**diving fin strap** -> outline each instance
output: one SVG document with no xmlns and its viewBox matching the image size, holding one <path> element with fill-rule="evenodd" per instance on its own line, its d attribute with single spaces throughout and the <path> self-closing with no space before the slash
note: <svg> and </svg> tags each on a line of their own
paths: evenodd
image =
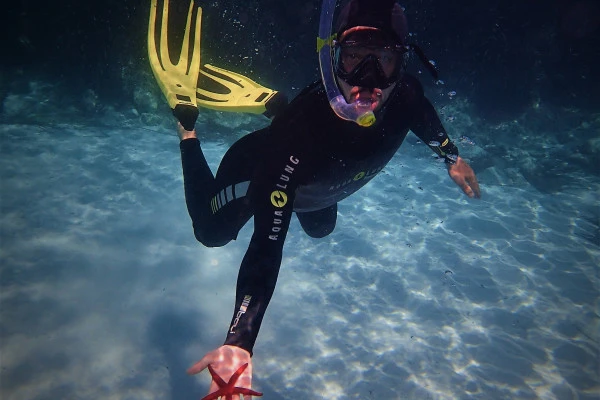
<svg viewBox="0 0 600 400">
<path fill-rule="evenodd" d="M 156 37 L 157 0 L 152 0 L 151 7 L 148 34 L 148 51 L 151 67 L 155 77 L 169 105 L 173 110 L 191 107 L 197 107 L 196 98 L 196 89 L 200 66 L 200 38 L 202 9 L 198 6 L 194 22 L 194 1 L 190 1 L 190 5 L 179 58 L 176 64 L 171 63 L 168 45 L 168 27 L 169 0 L 164 0 L 160 25 L 159 38 Z M 193 33 L 190 31 L 194 23 Z M 190 58 L 190 48 L 192 53 Z"/>
<path fill-rule="evenodd" d="M 246 112 L 246 113 L 263 114 L 269 116 L 270 111 L 277 102 L 275 107 L 279 107 L 282 101 L 288 102 L 283 94 L 268 88 L 264 87 L 252 80 L 242 75 L 209 64 L 205 64 L 200 70 L 200 75 L 198 81 L 198 87 L 196 91 L 196 99 L 198 106 L 221 111 Z"/>
</svg>

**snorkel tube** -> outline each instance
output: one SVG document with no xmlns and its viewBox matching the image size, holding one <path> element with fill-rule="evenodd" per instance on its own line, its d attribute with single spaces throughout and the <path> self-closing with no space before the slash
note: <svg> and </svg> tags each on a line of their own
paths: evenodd
<svg viewBox="0 0 600 400">
<path fill-rule="evenodd" d="M 342 119 L 354 122 L 363 127 L 368 127 L 374 124 L 375 120 L 375 116 L 368 105 L 363 104 L 359 101 L 348 104 L 338 88 L 335 77 L 332 59 L 332 45 L 334 41 L 335 34 L 331 35 L 333 18 L 336 4 L 336 0 L 323 0 L 320 19 L 319 31 L 317 41 L 317 50 L 319 54 L 319 62 L 322 80 L 326 91 L 330 106 L 337 116 Z"/>
</svg>

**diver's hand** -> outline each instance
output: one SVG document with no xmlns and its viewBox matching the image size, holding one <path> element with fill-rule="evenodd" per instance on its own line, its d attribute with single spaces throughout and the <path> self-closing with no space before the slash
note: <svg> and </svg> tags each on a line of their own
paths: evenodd
<svg viewBox="0 0 600 400">
<path fill-rule="evenodd" d="M 206 354 L 202 359 L 187 370 L 188 374 L 193 375 L 197 374 L 207 368 L 209 364 L 216 374 L 220 376 L 227 383 L 233 374 L 244 364 L 248 364 L 247 368 L 242 373 L 235 383 L 235 387 L 247 388 L 251 388 L 252 378 L 252 360 L 249 352 L 239 347 L 227 345 L 224 345 Z M 212 380 L 209 391 L 209 394 L 219 390 L 219 386 L 215 380 Z M 233 394 L 233 400 L 241 400 L 240 394 Z M 251 396 L 244 396 L 244 400 L 253 398 Z"/>
<path fill-rule="evenodd" d="M 177 104 L 173 110 L 173 114 L 177 119 L 182 126 L 188 131 L 193 131 L 195 128 L 195 124 L 199 114 L 198 108 L 194 106 L 185 104 Z"/>
<path fill-rule="evenodd" d="M 480 198 L 480 191 L 477 179 L 473 170 L 461 157 L 458 157 L 455 164 L 449 165 L 448 172 L 453 181 L 462 189 L 465 194 L 471 198 Z"/>
<path fill-rule="evenodd" d="M 181 141 L 182 140 L 183 140 L 191 138 L 197 138 L 196 132 L 195 129 L 190 131 L 186 130 L 180 122 L 178 122 L 178 135 Z"/>
</svg>

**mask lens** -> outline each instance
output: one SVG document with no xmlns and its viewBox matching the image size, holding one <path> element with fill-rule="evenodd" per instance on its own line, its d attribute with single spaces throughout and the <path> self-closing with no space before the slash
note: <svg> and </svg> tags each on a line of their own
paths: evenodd
<svg viewBox="0 0 600 400">
<path fill-rule="evenodd" d="M 337 76 L 353 86 L 360 86 L 374 88 L 385 89 L 398 80 L 403 68 L 403 53 L 406 49 L 399 44 L 389 35 L 378 29 L 359 26 L 348 30 L 341 34 L 340 40 L 335 47 L 335 68 Z"/>
<path fill-rule="evenodd" d="M 340 62 L 346 73 L 351 73 L 356 68 L 369 56 L 373 56 L 377 61 L 384 75 L 389 78 L 394 73 L 399 57 L 399 53 L 391 48 L 372 47 L 351 45 L 352 46 L 342 45 L 340 48 Z"/>
</svg>

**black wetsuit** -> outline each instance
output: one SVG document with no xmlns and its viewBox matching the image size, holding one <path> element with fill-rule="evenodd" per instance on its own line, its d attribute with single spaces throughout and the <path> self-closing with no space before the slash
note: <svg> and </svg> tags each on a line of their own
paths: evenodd
<svg viewBox="0 0 600 400">
<path fill-rule="evenodd" d="M 250 134 L 237 141 L 226 153 L 214 178 L 206 162 L 197 139 L 187 139 L 180 143 L 187 205 L 197 239 L 207 246 L 220 246 L 236 238 L 238 231 L 254 214 L 254 232 L 238 274 L 235 310 L 225 343 L 246 349 L 251 353 L 265 312 L 274 290 L 282 258 L 282 251 L 291 216 L 295 212 L 304 230 L 312 237 L 324 237 L 332 231 L 336 223 L 337 203 L 362 187 L 383 169 L 400 146 L 410 129 L 440 156 L 452 162 L 459 152 L 449 139 L 431 103 L 425 98 L 420 84 L 413 76 L 405 75 L 381 110 L 376 113 L 377 123 L 368 129 L 338 118 L 330 108 L 322 84 L 316 83 L 306 89 L 266 128 Z"/>
</svg>

